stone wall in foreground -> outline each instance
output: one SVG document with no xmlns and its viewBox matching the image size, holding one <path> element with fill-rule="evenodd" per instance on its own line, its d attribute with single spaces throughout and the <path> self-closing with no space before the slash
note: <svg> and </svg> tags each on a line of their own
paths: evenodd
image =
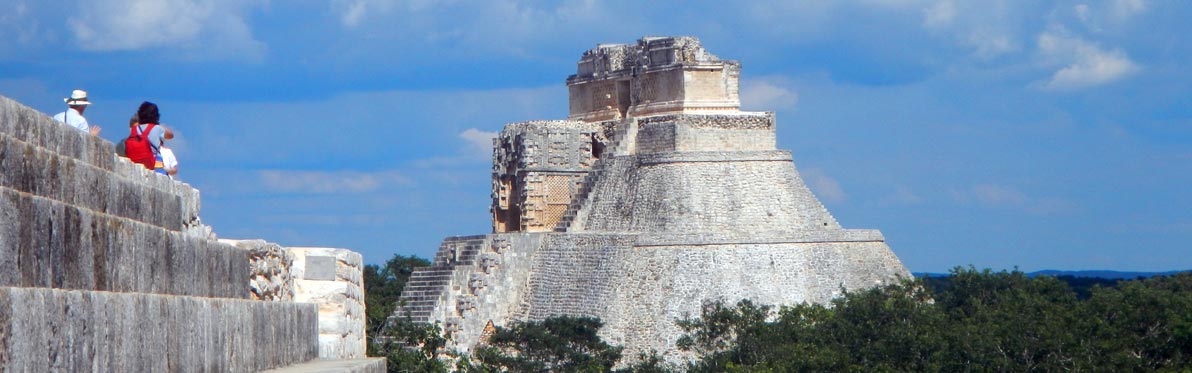
<svg viewBox="0 0 1192 373">
<path fill-rule="evenodd" d="M 287 367 L 319 358 L 319 310 L 317 304 L 250 300 L 250 251 L 216 241 L 211 229 L 199 220 L 199 191 L 115 156 L 113 144 L 56 122 L 45 115 L 0 96 L 0 372 L 95 371 L 138 372 L 179 371 L 247 372 Z"/>
<path fill-rule="evenodd" d="M 147 294 L 12 287 L 0 287 L 0 352 L 0 370 L 15 372 L 76 372 L 99 371 L 124 372 L 208 371 L 217 372 L 249 372 L 273 368 L 311 360 L 318 356 L 314 326 L 318 317 L 315 307 L 309 304 Z"/>
</svg>

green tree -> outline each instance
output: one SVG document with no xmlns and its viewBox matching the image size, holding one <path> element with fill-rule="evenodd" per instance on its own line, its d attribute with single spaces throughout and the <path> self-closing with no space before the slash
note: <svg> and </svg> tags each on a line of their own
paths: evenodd
<svg viewBox="0 0 1192 373">
<path fill-rule="evenodd" d="M 1151 371 L 1182 367 L 1187 368 L 1192 367 L 1192 273 L 1182 273 L 1177 275 L 1156 277 L 1144 280 L 1124 281 L 1115 288 L 1094 288 L 1082 316 L 1089 322 L 1085 330 L 1090 337 L 1083 346 L 1087 352 L 1087 365 L 1091 368 L 1118 371 Z"/>
<path fill-rule="evenodd" d="M 956 268 L 947 280 L 916 280 L 855 292 L 848 292 L 828 305 L 804 304 L 775 309 L 743 301 L 732 307 L 716 304 L 706 306 L 698 319 L 680 321 L 687 334 L 680 342 L 680 347 L 697 354 L 698 358 L 687 367 L 694 372 L 857 371 L 1187 371 L 1192 365 L 1192 274 L 1120 282 L 1115 288 L 1091 284 L 1088 297 L 1078 295 L 1066 281 L 1046 276 L 1031 278 L 1018 271 L 1009 272 Z"/>
<path fill-rule="evenodd" d="M 441 328 L 436 324 L 416 323 L 411 321 L 408 317 L 395 317 L 389 324 L 373 341 L 372 346 L 376 354 L 387 358 L 387 367 L 389 372 L 398 373 L 424 372 L 428 373 L 447 372 L 448 368 L 443 355 L 447 341 L 443 336 Z"/>
<path fill-rule="evenodd" d="M 621 357 L 621 348 L 608 345 L 596 335 L 603 323 L 598 319 L 586 317 L 558 316 L 538 322 L 517 322 L 507 328 L 498 327 L 488 340 L 487 345 L 476 348 L 470 360 L 463 360 L 458 367 L 461 371 L 472 372 L 609 372 Z"/>
<path fill-rule="evenodd" d="M 394 311 L 401 293 L 416 267 L 430 266 L 430 261 L 414 256 L 402 256 L 396 254 L 382 266 L 369 264 L 365 266 L 363 273 L 366 309 L 366 325 L 367 335 L 372 336 L 380 335 L 387 319 Z"/>
</svg>

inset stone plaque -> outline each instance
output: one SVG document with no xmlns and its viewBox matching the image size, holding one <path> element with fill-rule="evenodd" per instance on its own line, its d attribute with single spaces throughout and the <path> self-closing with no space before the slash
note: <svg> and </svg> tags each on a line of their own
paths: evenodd
<svg viewBox="0 0 1192 373">
<path fill-rule="evenodd" d="M 304 278 L 308 280 L 314 280 L 331 281 L 335 280 L 336 266 L 336 259 L 332 256 L 308 256 L 306 259 Z"/>
</svg>

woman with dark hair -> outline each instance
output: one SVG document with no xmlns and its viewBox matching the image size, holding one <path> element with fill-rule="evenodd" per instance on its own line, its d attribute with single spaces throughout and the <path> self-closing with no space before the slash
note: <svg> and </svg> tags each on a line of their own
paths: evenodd
<svg viewBox="0 0 1192 373">
<path fill-rule="evenodd" d="M 151 123 L 155 124 L 159 122 L 160 116 L 157 105 L 151 102 L 145 101 L 138 107 L 137 116 L 141 125 Z"/>
<path fill-rule="evenodd" d="M 174 137 L 172 131 L 158 124 L 160 117 L 157 105 L 146 100 L 139 107 L 137 113 L 139 124 L 135 126 L 130 126 L 130 135 L 125 141 L 125 148 L 128 158 L 134 162 L 143 165 L 148 169 L 153 170 L 161 158 L 159 148 L 164 140 Z"/>
</svg>

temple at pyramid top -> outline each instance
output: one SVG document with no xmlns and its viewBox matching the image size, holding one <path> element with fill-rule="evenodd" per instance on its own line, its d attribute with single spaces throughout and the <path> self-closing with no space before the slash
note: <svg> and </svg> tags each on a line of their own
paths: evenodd
<svg viewBox="0 0 1192 373">
<path fill-rule="evenodd" d="M 741 65 L 737 61 L 720 59 L 703 48 L 696 37 L 644 37 L 635 44 L 602 44 L 584 53 L 577 66 L 577 73 L 567 79 L 570 97 L 569 120 L 600 121 L 626 117 L 673 113 L 709 113 L 739 110 L 738 83 Z"/>
</svg>

